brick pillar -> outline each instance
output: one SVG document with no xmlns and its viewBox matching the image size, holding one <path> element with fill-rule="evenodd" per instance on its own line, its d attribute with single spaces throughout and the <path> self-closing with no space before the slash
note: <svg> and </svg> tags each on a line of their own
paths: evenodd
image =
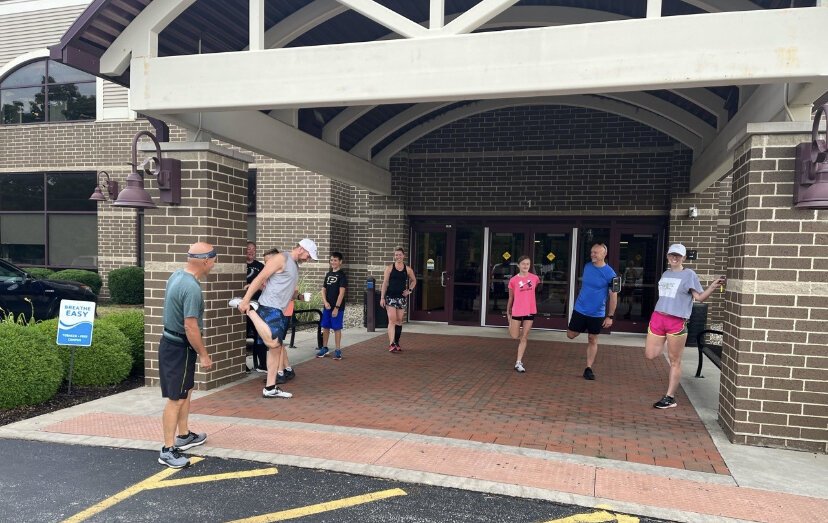
<svg viewBox="0 0 828 523">
<path fill-rule="evenodd" d="M 793 209 L 794 145 L 811 140 L 803 123 L 801 134 L 773 134 L 774 123 L 755 126 L 762 133 L 749 136 L 737 150 L 733 173 L 732 210 L 728 251 L 728 280 L 725 309 L 725 329 L 720 390 L 719 421 L 731 441 L 750 445 L 783 447 L 824 453 L 828 451 L 828 294 L 828 210 Z"/>
<path fill-rule="evenodd" d="M 147 385 L 156 385 L 158 381 L 157 349 L 163 326 L 162 319 L 165 283 L 171 274 L 185 265 L 187 248 L 198 240 L 214 244 L 218 253 L 216 267 L 201 284 L 205 303 L 204 342 L 214 362 L 210 372 L 197 371 L 195 388 L 206 391 L 244 376 L 245 348 L 245 326 L 243 316 L 226 305 L 230 298 L 241 295 L 246 273 L 244 252 L 247 238 L 246 225 L 247 173 L 252 156 L 208 143 L 164 143 L 164 155 L 182 160 L 182 205 L 176 206 L 160 205 L 154 179 L 146 183 L 159 208 L 145 211 L 145 356 L 146 360 L 145 379 Z"/>
<path fill-rule="evenodd" d="M 408 158 L 393 158 L 391 165 L 392 179 L 392 196 L 383 196 L 369 193 L 367 200 L 367 206 L 364 210 L 367 220 L 365 224 L 367 247 L 367 273 L 375 277 L 379 286 L 386 265 L 392 262 L 394 249 L 398 246 L 402 246 L 406 251 L 406 262 L 410 264 L 410 252 L 409 221 L 406 212 L 408 201 Z"/>
</svg>

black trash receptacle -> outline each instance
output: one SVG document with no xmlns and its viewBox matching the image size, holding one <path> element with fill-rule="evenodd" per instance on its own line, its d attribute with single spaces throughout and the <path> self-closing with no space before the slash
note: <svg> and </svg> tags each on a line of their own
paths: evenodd
<svg viewBox="0 0 828 523">
<path fill-rule="evenodd" d="M 685 346 L 696 346 L 696 339 L 699 333 L 706 329 L 708 305 L 707 303 L 700 303 L 694 302 L 692 312 L 687 325 L 688 334 Z"/>
<path fill-rule="evenodd" d="M 373 290 L 374 294 L 374 300 L 375 308 L 374 312 L 375 316 L 375 328 L 387 328 L 388 324 L 388 319 L 386 311 L 380 305 L 380 296 L 381 294 L 379 290 Z M 363 311 L 363 326 L 367 328 L 367 308 L 368 294 L 371 290 L 366 289 L 364 294 Z"/>
</svg>

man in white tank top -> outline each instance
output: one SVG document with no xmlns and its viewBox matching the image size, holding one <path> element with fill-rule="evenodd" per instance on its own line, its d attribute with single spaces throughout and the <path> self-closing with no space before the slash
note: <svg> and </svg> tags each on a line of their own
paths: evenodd
<svg viewBox="0 0 828 523">
<path fill-rule="evenodd" d="M 269 398 L 274 397 L 289 398 L 293 395 L 281 390 L 277 385 L 277 375 L 283 376 L 287 359 L 283 344 L 288 327 L 288 318 L 282 313 L 293 298 L 299 276 L 298 265 L 311 259 L 318 260 L 316 243 L 307 238 L 302 240 L 289 252 L 277 254 L 270 258 L 261 272 L 251 283 L 244 297 L 240 301 L 232 300 L 231 306 L 237 305 L 239 310 L 250 318 L 263 342 L 268 348 L 266 385 L 263 391 L 263 397 Z M 267 282 L 260 298 L 257 311 L 251 310 L 251 298 L 263 285 Z"/>
</svg>

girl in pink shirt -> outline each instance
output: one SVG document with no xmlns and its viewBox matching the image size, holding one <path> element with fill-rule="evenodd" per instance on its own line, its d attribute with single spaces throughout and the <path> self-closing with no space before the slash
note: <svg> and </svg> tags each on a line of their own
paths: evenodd
<svg viewBox="0 0 828 523">
<path fill-rule="evenodd" d="M 536 299 L 536 291 L 540 284 L 539 276 L 529 272 L 532 263 L 528 256 L 521 256 L 518 260 L 519 273 L 510 279 L 508 286 L 509 290 L 509 297 L 507 307 L 507 316 L 509 324 L 509 333 L 513 339 L 519 339 L 515 370 L 520 373 L 526 372 L 521 360 L 526 348 L 529 333 L 533 324 L 534 316 L 537 312 Z M 523 329 L 521 334 L 521 325 Z"/>
</svg>

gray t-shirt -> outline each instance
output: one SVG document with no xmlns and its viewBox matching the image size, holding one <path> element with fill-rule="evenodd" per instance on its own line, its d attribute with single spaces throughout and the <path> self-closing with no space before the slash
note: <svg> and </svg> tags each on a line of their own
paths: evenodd
<svg viewBox="0 0 828 523">
<path fill-rule="evenodd" d="M 682 318 L 689 319 L 692 312 L 693 298 L 691 290 L 701 293 L 703 289 L 696 273 L 690 269 L 684 269 L 680 271 L 674 271 L 668 270 L 664 272 L 658 284 L 659 298 L 654 310 L 656 311 Z"/>
<path fill-rule="evenodd" d="M 284 270 L 279 273 L 275 273 L 268 278 L 266 285 L 258 301 L 262 305 L 284 311 L 293 299 L 293 295 L 297 286 L 299 275 L 298 265 L 288 253 L 278 253 L 277 256 L 284 256 L 285 260 Z"/>
<path fill-rule="evenodd" d="M 167 281 L 164 300 L 163 316 L 164 328 L 177 333 L 184 333 L 184 319 L 188 317 L 196 317 L 199 329 L 203 330 L 203 321 L 204 305 L 201 288 L 197 278 L 181 268 L 173 273 Z"/>
</svg>

